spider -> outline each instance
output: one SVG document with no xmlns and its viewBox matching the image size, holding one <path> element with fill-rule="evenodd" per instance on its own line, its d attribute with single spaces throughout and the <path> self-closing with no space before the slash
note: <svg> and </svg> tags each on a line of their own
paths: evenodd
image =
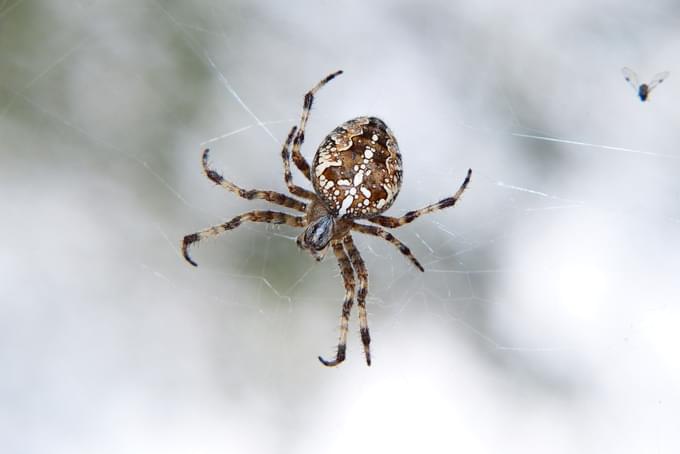
<svg viewBox="0 0 680 454">
<path fill-rule="evenodd" d="M 203 239 L 219 235 L 240 225 L 245 221 L 288 225 L 305 229 L 297 238 L 298 247 L 307 251 L 318 261 L 322 260 L 330 248 L 335 254 L 344 283 L 345 293 L 341 315 L 339 341 L 334 359 L 328 360 L 318 356 L 324 366 L 336 366 L 344 361 L 350 312 L 356 296 L 359 315 L 360 334 L 367 364 L 371 366 L 370 337 L 367 319 L 366 300 L 368 289 L 368 271 L 351 235 L 352 231 L 379 237 L 391 243 L 421 271 L 425 270 L 408 247 L 385 229 L 403 226 L 422 216 L 454 205 L 467 187 L 471 177 L 471 168 L 455 194 L 418 210 L 410 211 L 401 217 L 393 217 L 382 215 L 394 202 L 399 192 L 403 173 L 401 155 L 394 135 L 382 120 L 374 117 L 358 117 L 345 122 L 328 134 L 319 147 L 310 166 L 300 152 L 315 93 L 343 71 L 337 71 L 324 78 L 305 95 L 299 127 L 293 126 L 288 135 L 281 152 L 285 182 L 290 193 L 305 200 L 304 202 L 284 194 L 265 190 L 246 190 L 225 179 L 208 165 L 209 148 L 203 151 L 202 164 L 205 175 L 216 184 L 246 199 L 261 199 L 303 213 L 299 216 L 275 211 L 251 211 L 238 215 L 227 222 L 184 236 L 181 247 L 184 257 L 191 265 L 198 266 L 188 253 L 189 246 Z M 291 144 L 293 161 L 302 174 L 312 183 L 314 193 L 294 184 L 290 168 Z M 371 225 L 359 223 L 358 219 L 368 221 Z"/>
</svg>

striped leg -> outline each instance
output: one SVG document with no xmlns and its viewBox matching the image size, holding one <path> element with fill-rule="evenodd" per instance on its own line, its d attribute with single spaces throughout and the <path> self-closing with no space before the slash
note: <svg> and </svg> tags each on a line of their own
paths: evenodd
<svg viewBox="0 0 680 454">
<path fill-rule="evenodd" d="M 352 230 L 362 233 L 379 237 L 384 239 L 398 248 L 400 252 L 410 260 L 420 271 L 424 271 L 423 267 L 412 253 L 409 248 L 393 235 L 382 228 L 377 226 L 371 226 L 355 223 L 352 226 Z"/>
<path fill-rule="evenodd" d="M 290 157 L 289 148 L 292 140 L 297 128 L 293 126 L 282 149 L 282 157 L 284 169 L 284 179 L 289 191 L 293 194 L 310 200 L 316 198 L 314 194 L 294 184 L 290 166 Z"/>
<path fill-rule="evenodd" d="M 326 366 L 336 366 L 345 360 L 346 348 L 349 318 L 354 298 L 355 290 L 354 273 L 348 257 L 342 245 L 339 241 L 334 241 L 332 245 L 335 254 L 340 268 L 344 283 L 345 289 L 345 296 L 342 308 L 340 328 L 340 336 L 335 360 L 325 360 L 319 355 L 319 360 Z"/>
<path fill-rule="evenodd" d="M 298 132 L 295 136 L 293 144 L 292 155 L 293 161 L 300 171 L 304 174 L 307 179 L 311 181 L 310 166 L 302 155 L 300 151 L 301 146 L 304 141 L 304 134 L 306 125 L 316 92 L 321 89 L 324 85 L 343 72 L 344 71 L 336 71 L 323 79 L 308 92 L 305 95 L 302 114 Z"/>
<path fill-rule="evenodd" d="M 390 228 L 395 228 L 411 222 L 417 218 L 423 215 L 449 207 L 455 205 L 455 204 L 468 186 L 471 176 L 472 170 L 469 169 L 466 177 L 459 189 L 453 196 L 442 200 L 434 204 L 430 205 L 418 210 L 407 212 L 404 216 L 397 218 L 379 215 L 368 219 L 371 222 Z"/>
<path fill-rule="evenodd" d="M 371 366 L 370 337 L 367 318 L 366 302 L 365 302 L 368 291 L 368 272 L 364 262 L 350 235 L 347 235 L 343 241 L 344 246 L 349 256 L 352 265 L 358 277 L 358 283 L 357 302 L 359 319 L 360 333 L 362 342 L 364 349 L 367 365 Z"/>
<path fill-rule="evenodd" d="M 208 161 L 209 155 L 209 149 L 205 149 L 203 153 L 202 160 L 203 171 L 209 179 L 218 185 L 238 195 L 243 198 L 250 200 L 255 199 L 263 199 L 273 203 L 303 212 L 306 210 L 306 204 L 283 194 L 274 191 L 256 190 L 246 190 L 239 187 L 224 178 L 217 172 L 209 167 Z"/>
<path fill-rule="evenodd" d="M 206 238 L 216 236 L 241 225 L 243 221 L 270 223 L 273 224 L 285 224 L 296 227 L 304 227 L 304 218 L 290 215 L 285 213 L 270 211 L 252 211 L 237 216 L 225 223 L 207 228 L 199 232 L 187 235 L 183 239 L 181 248 L 184 257 L 192 266 L 197 266 L 196 262 L 192 260 L 188 253 L 188 248 L 194 243 Z"/>
</svg>

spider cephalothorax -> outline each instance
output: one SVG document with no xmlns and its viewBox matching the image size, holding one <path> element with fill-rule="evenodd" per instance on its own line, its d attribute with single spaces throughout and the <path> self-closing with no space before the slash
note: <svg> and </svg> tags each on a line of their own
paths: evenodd
<svg viewBox="0 0 680 454">
<path fill-rule="evenodd" d="M 285 182 L 291 194 L 306 199 L 307 203 L 277 192 L 260 190 L 245 190 L 228 181 L 208 166 L 208 149 L 203 151 L 203 168 L 207 177 L 217 184 L 247 199 L 262 199 L 303 213 L 297 216 L 276 211 L 253 211 L 242 214 L 224 223 L 184 237 L 181 249 L 187 261 L 196 266 L 188 253 L 188 247 L 204 238 L 217 235 L 237 227 L 244 221 L 284 224 L 305 228 L 296 240 L 299 247 L 307 251 L 317 260 L 322 260 L 328 250 L 332 248 L 340 267 L 345 287 L 345 296 L 342 308 L 340 338 L 335 358 L 331 360 L 319 359 L 325 366 L 335 366 L 345 359 L 349 316 L 355 297 L 358 305 L 360 331 L 367 364 L 371 365 L 370 342 L 365 301 L 368 290 L 368 272 L 350 233 L 354 231 L 382 238 L 397 247 L 420 271 L 425 270 L 408 248 L 384 228 L 395 228 L 411 222 L 422 215 L 454 205 L 468 185 L 472 173 L 469 169 L 463 183 L 454 195 L 398 218 L 381 215 L 393 204 L 400 190 L 402 179 L 402 160 L 395 137 L 382 120 L 374 117 L 359 117 L 341 124 L 323 140 L 315 155 L 311 168 L 300 152 L 306 126 L 316 91 L 343 71 L 339 71 L 326 77 L 306 94 L 299 128 L 292 128 L 282 150 Z M 291 178 L 289 149 L 292 143 L 292 161 L 312 184 L 314 192 L 296 186 Z M 364 220 L 377 225 L 361 224 L 356 220 Z"/>
<path fill-rule="evenodd" d="M 337 235 L 335 218 L 317 203 L 317 207 L 311 204 L 307 211 L 306 215 L 307 226 L 303 232 L 298 236 L 297 241 L 298 246 L 303 249 L 308 250 L 317 261 L 321 261 L 324 257 L 327 251 L 333 237 Z"/>
</svg>

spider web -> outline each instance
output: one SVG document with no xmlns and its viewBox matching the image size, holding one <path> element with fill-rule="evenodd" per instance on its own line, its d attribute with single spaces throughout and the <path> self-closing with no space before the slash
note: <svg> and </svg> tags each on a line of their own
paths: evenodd
<svg viewBox="0 0 680 454">
<path fill-rule="evenodd" d="M 285 5 L 274 2 L 78 1 L 65 6 L 44 1 L 0 0 L 0 78 L 0 185 L 6 198 L 2 227 L 7 252 L 0 257 L 0 356 L 9 371 L 0 381 L 0 428 L 9 452 L 91 452 L 90 445 L 111 446 L 111 451 L 317 452 L 320 444 L 332 451 L 442 451 L 444 446 L 468 452 L 603 452 L 673 452 L 680 443 L 673 421 L 680 407 L 678 347 L 679 146 L 675 112 L 679 10 L 672 2 L 558 2 L 549 7 L 488 1 L 464 6 L 434 0 L 418 6 L 405 2 Z M 366 369 L 353 312 L 346 363 L 331 372 L 317 364 L 315 355 L 333 355 L 344 288 L 333 258 L 317 263 L 295 246 L 296 228 L 248 224 L 192 249 L 199 268 L 188 267 L 178 251 L 180 237 L 249 210 L 280 208 L 239 199 L 210 183 L 200 172 L 200 150 L 210 146 L 212 166 L 241 187 L 286 191 L 280 159 L 280 144 L 301 113 L 303 93 L 337 68 L 346 72 L 318 93 L 302 152 L 309 161 L 325 133 L 352 116 L 381 116 L 398 136 L 406 173 L 399 198 L 388 214 L 396 216 L 451 195 L 472 167 L 472 183 L 459 204 L 393 231 L 412 250 L 427 270 L 421 274 L 387 242 L 354 235 L 371 275 L 368 302 L 374 365 Z M 620 75 L 621 66 L 633 67 L 644 80 L 665 69 L 672 75 L 642 104 Z M 310 187 L 295 168 L 295 183 Z"/>
</svg>

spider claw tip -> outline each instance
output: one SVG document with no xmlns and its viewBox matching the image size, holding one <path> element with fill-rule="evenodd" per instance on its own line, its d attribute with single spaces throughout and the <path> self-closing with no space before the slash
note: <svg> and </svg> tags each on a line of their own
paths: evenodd
<svg viewBox="0 0 680 454">
<path fill-rule="evenodd" d="M 325 78 L 323 82 L 326 83 L 330 82 L 331 80 L 340 75 L 343 74 L 344 71 L 343 70 L 339 70 L 330 74 Z"/>
<path fill-rule="evenodd" d="M 183 253 L 183 255 L 186 261 L 193 266 L 196 267 L 198 266 L 196 262 L 188 255 L 188 251 L 184 250 Z"/>
<path fill-rule="evenodd" d="M 324 359 L 320 356 L 318 356 L 319 361 L 325 366 L 328 367 L 334 367 L 341 363 L 343 361 L 338 361 L 337 359 L 329 361 L 328 361 Z"/>
<path fill-rule="evenodd" d="M 198 266 L 196 262 L 189 256 L 188 250 L 190 245 L 195 242 L 199 239 L 199 234 L 191 234 L 186 236 L 185 236 L 182 242 L 181 250 L 184 257 L 190 264 L 196 267 Z"/>
</svg>

